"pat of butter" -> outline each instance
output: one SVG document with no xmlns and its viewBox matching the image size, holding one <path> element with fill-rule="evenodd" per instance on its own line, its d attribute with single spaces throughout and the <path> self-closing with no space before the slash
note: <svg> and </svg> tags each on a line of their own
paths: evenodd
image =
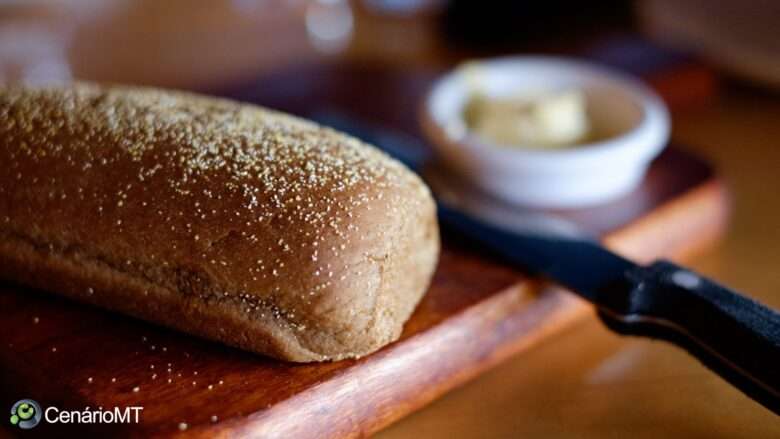
<svg viewBox="0 0 780 439">
<path fill-rule="evenodd" d="M 534 148 L 556 148 L 574 145 L 583 141 L 588 136 L 589 126 L 584 95 L 580 90 L 567 90 L 559 92 L 544 93 L 531 96 L 521 95 L 498 98 L 489 97 L 479 92 L 474 93 L 464 111 L 464 117 L 470 130 L 484 138 L 501 145 Z"/>
</svg>

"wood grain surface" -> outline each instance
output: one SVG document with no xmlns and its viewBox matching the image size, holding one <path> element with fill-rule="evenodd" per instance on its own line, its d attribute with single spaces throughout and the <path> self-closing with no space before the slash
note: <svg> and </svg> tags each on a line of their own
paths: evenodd
<svg viewBox="0 0 780 439">
<path fill-rule="evenodd" d="M 74 433 L 101 435 L 154 436 L 186 435 L 207 437 L 234 434 L 267 437 L 356 437 L 374 432 L 516 353 L 521 352 L 590 313 L 589 307 L 572 295 L 523 276 L 521 272 L 492 259 L 478 247 L 444 231 L 442 257 L 432 286 L 409 322 L 400 341 L 362 360 L 296 366 L 274 361 L 25 288 L 4 283 L 0 295 L 0 404 L 10 406 L 17 398 L 28 397 L 62 408 L 145 406 L 141 423 L 55 428 L 45 423 L 31 432 L 35 435 Z M 623 199 L 592 209 L 556 212 L 603 236 L 608 246 L 644 262 L 659 256 L 680 256 L 715 238 L 723 228 L 727 209 L 725 189 L 705 163 L 672 147 L 656 161 L 641 188 Z M 415 103 L 427 83 L 419 77 L 380 75 L 370 68 L 362 73 L 312 75 L 311 87 L 331 92 L 316 99 L 296 100 L 295 93 L 310 93 L 273 78 L 235 92 L 242 99 L 274 105 L 274 97 L 282 94 L 277 106 L 301 114 L 334 107 L 341 108 L 334 96 L 350 100 L 353 114 L 375 123 L 379 121 L 413 132 L 414 114 L 396 111 L 406 99 Z"/>
</svg>

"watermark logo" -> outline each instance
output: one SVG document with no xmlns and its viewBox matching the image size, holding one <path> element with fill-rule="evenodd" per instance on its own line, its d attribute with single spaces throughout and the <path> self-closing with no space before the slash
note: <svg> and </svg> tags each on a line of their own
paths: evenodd
<svg viewBox="0 0 780 439">
<path fill-rule="evenodd" d="M 131 406 L 122 408 L 116 407 L 105 409 L 101 406 L 94 410 L 87 407 L 81 410 L 62 410 L 54 406 L 50 406 L 43 409 L 36 401 L 29 399 L 23 399 L 16 402 L 11 409 L 10 423 L 22 429 L 29 429 L 33 428 L 43 421 L 50 424 L 62 424 L 139 423 L 141 413 L 145 407 L 139 406 Z"/>
<path fill-rule="evenodd" d="M 12 407 L 10 421 L 12 425 L 16 425 L 22 429 L 30 429 L 36 426 L 40 423 L 43 413 L 40 406 L 36 401 L 29 399 L 23 399 L 16 402 Z"/>
</svg>

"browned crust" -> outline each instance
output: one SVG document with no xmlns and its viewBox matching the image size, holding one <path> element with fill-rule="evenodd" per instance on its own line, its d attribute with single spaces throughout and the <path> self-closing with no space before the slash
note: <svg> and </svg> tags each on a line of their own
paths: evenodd
<svg viewBox="0 0 780 439">
<path fill-rule="evenodd" d="M 0 173 L 0 252 L 1 276 L 253 351 L 293 361 L 310 361 L 361 356 L 395 339 L 430 282 L 439 247 L 434 204 L 426 187 L 413 173 L 375 149 L 356 140 L 308 122 L 257 107 L 191 95 L 149 89 L 79 85 L 56 89 L 5 89 L 0 94 L 0 162 L 7 164 Z"/>
</svg>

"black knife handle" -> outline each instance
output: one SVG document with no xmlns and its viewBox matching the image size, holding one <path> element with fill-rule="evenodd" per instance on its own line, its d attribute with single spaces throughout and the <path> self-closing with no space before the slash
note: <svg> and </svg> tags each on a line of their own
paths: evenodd
<svg viewBox="0 0 780 439">
<path fill-rule="evenodd" d="M 668 340 L 686 349 L 719 375 L 775 413 L 780 415 L 780 313 L 726 288 L 687 269 L 666 261 L 659 261 L 649 266 L 629 270 L 625 275 L 632 293 L 613 296 L 626 298 L 599 310 L 600 316 L 610 328 L 624 334 L 641 335 Z"/>
</svg>

